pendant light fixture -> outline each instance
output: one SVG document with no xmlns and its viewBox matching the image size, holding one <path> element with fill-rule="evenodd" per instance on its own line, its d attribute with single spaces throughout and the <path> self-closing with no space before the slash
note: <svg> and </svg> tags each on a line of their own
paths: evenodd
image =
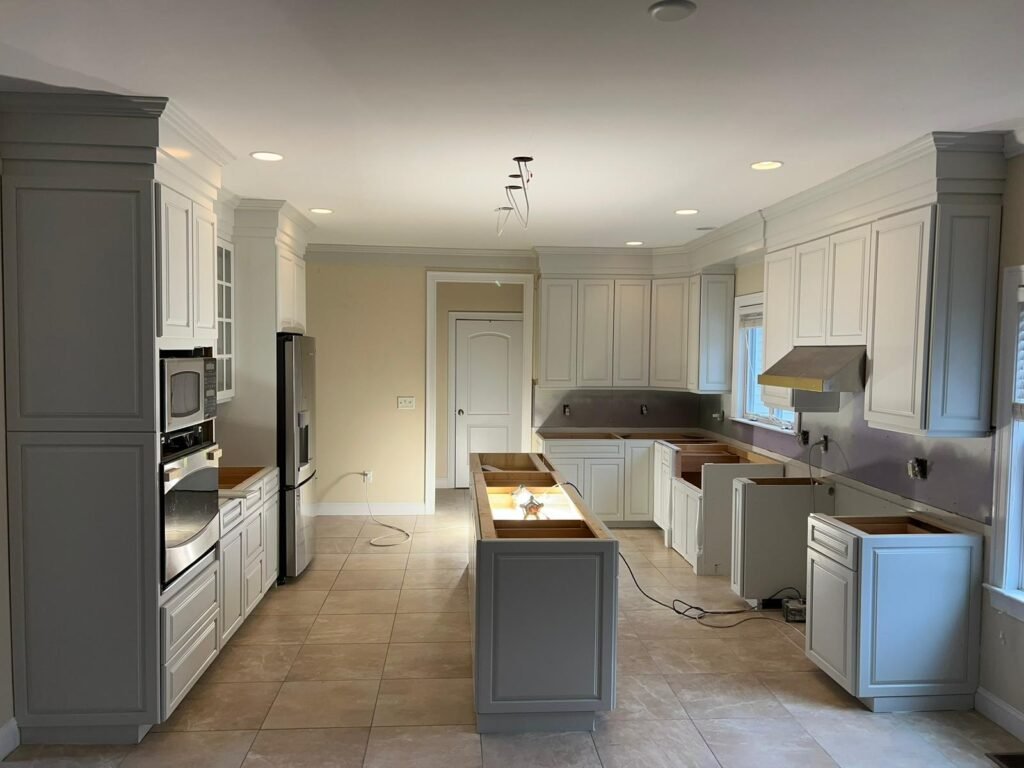
<svg viewBox="0 0 1024 768">
<path fill-rule="evenodd" d="M 504 188 L 507 205 L 500 205 L 493 210 L 497 215 L 497 221 L 496 230 L 499 237 L 501 235 L 510 216 L 514 213 L 518 221 L 524 228 L 528 228 L 530 219 L 531 205 L 529 195 L 529 188 L 533 175 L 529 165 L 534 159 L 529 156 L 518 156 L 511 158 L 516 165 L 516 172 L 508 175 L 512 183 L 506 184 Z"/>
<path fill-rule="evenodd" d="M 503 234 L 504 229 L 513 210 L 512 206 L 500 206 L 493 209 L 497 215 L 496 232 L 499 237 Z"/>
</svg>

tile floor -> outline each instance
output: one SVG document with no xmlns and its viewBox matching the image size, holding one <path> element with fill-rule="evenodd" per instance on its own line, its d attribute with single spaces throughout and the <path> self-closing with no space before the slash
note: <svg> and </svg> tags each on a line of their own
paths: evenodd
<svg viewBox="0 0 1024 768">
<path fill-rule="evenodd" d="M 1024 748 L 1008 734 L 975 713 L 879 715 L 868 712 L 803 657 L 801 626 L 754 620 L 729 629 L 711 629 L 683 619 L 643 598 L 623 568 L 620 581 L 618 706 L 590 733 L 478 736 L 474 730 L 466 573 L 469 541 L 468 499 L 464 492 L 441 492 L 435 518 L 388 518 L 414 530 L 411 542 L 379 552 L 368 541 L 386 531 L 362 518 L 319 518 L 316 561 L 302 578 L 269 594 L 168 722 L 155 730 L 137 747 L 19 748 L 7 761 L 24 766 L 122 768 L 186 766 L 192 768 L 433 767 L 555 768 L 810 767 L 989 766 L 983 753 Z M 738 607 L 724 578 L 698 578 L 653 530 L 619 530 L 621 548 L 642 586 L 659 599 L 679 597 L 711 609 Z"/>
</svg>

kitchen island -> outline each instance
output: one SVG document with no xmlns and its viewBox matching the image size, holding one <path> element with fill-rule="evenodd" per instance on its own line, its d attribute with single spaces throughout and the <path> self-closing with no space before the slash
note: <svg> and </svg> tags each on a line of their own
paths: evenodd
<svg viewBox="0 0 1024 768">
<path fill-rule="evenodd" d="M 618 542 L 589 510 L 583 500 L 541 454 L 474 454 L 470 455 L 476 542 L 470 566 L 470 580 L 474 649 L 474 681 L 478 731 L 482 733 L 540 730 L 594 730 L 597 713 L 614 708 L 615 682 Z"/>
</svg>

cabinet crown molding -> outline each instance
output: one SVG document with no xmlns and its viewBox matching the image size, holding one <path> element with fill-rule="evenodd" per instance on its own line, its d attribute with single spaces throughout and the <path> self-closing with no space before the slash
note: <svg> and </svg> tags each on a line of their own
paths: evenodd
<svg viewBox="0 0 1024 768">
<path fill-rule="evenodd" d="M 208 131 L 189 115 L 174 101 L 167 101 L 162 114 L 162 121 L 175 129 L 180 136 L 193 145 L 197 149 L 219 165 L 223 166 L 235 159 L 235 155 Z"/>
</svg>

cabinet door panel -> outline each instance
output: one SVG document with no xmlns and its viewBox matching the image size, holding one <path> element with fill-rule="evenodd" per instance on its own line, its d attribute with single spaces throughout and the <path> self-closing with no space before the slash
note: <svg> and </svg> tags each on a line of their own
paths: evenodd
<svg viewBox="0 0 1024 768">
<path fill-rule="evenodd" d="M 585 499 L 592 512 L 602 520 L 623 520 L 624 487 L 624 461 L 620 459 L 608 460 L 584 459 Z"/>
<path fill-rule="evenodd" d="M 277 581 L 279 570 L 279 496 L 275 494 L 264 503 L 262 514 L 264 529 L 264 590 L 269 589 Z"/>
<path fill-rule="evenodd" d="M 193 203 L 194 251 L 194 334 L 197 339 L 217 339 L 217 314 L 216 291 L 217 282 L 216 257 L 216 217 L 214 213 L 200 205 Z"/>
<path fill-rule="evenodd" d="M 702 500 L 700 495 L 687 491 L 685 497 L 685 549 L 684 556 L 693 566 L 697 565 L 697 558 L 701 550 L 700 533 L 700 523 Z"/>
<path fill-rule="evenodd" d="M 681 482 L 671 481 L 671 501 L 670 508 L 671 530 L 671 546 L 676 552 L 685 557 L 686 545 L 685 528 L 686 508 L 686 495 Z"/>
<path fill-rule="evenodd" d="M 873 225 L 870 258 L 870 287 L 871 301 L 869 314 L 868 367 L 865 401 L 865 416 L 868 421 L 913 430 L 923 430 L 926 417 L 926 366 L 933 221 L 934 212 L 931 206 L 878 221 Z"/>
<path fill-rule="evenodd" d="M 562 475 L 564 481 L 573 484 L 581 495 L 586 499 L 586 492 L 584 470 L 584 460 L 581 458 L 563 458 L 554 460 L 549 457 L 547 458 L 555 470 Z"/>
<path fill-rule="evenodd" d="M 797 346 L 806 345 L 824 345 L 826 338 L 826 294 L 828 259 L 828 237 L 795 247 L 795 296 L 793 345 Z"/>
<path fill-rule="evenodd" d="M 577 280 L 544 279 L 540 285 L 541 318 L 540 337 L 540 385 L 551 387 L 576 387 L 577 328 Z"/>
<path fill-rule="evenodd" d="M 766 255 L 765 262 L 764 291 L 764 351 L 766 368 L 772 366 L 793 348 L 794 267 L 795 247 Z M 791 404 L 791 389 L 766 385 L 762 390 L 762 398 L 766 404 L 788 409 Z"/>
<path fill-rule="evenodd" d="M 681 389 L 686 388 L 687 343 L 688 339 L 687 326 L 689 287 L 689 278 L 654 279 L 652 286 L 650 386 L 655 387 Z"/>
<path fill-rule="evenodd" d="M 154 183 L 102 184 L 59 178 L 45 179 L 7 174 L 1 178 L 3 214 L 2 239 L 7 427 L 16 431 L 53 430 L 57 431 L 152 432 L 157 429 L 155 358 L 156 306 L 154 247 Z"/>
<path fill-rule="evenodd" d="M 244 569 L 243 532 L 241 527 L 220 542 L 220 562 L 222 582 L 221 603 L 221 620 L 222 644 L 227 642 L 241 624 L 245 617 L 244 594 Z"/>
<path fill-rule="evenodd" d="M 295 310 L 295 325 L 300 331 L 305 332 L 307 326 L 306 309 L 306 265 L 304 259 L 298 258 L 295 261 L 295 298 L 294 302 Z"/>
<path fill-rule="evenodd" d="M 701 276 L 689 277 L 686 333 L 687 337 L 686 368 L 687 390 L 698 391 L 700 384 L 700 355 L 701 333 Z"/>
<path fill-rule="evenodd" d="M 807 581 L 808 597 L 806 623 L 806 649 L 809 657 L 849 692 L 856 695 L 856 652 L 858 589 L 857 574 L 809 549 L 808 554 Z"/>
<path fill-rule="evenodd" d="M 613 383 L 613 359 L 614 280 L 579 280 L 578 285 L 577 366 L 577 382 L 579 387 L 611 387 Z"/>
<path fill-rule="evenodd" d="M 700 301 L 699 366 L 698 386 L 701 392 L 727 392 L 731 390 L 732 352 L 735 288 L 735 275 L 703 275 L 701 279 Z"/>
<path fill-rule="evenodd" d="M 185 196 L 160 184 L 157 188 L 159 204 L 159 251 L 158 256 L 160 280 L 160 337 L 190 339 L 194 337 L 193 300 L 194 285 L 193 272 L 193 233 L 192 202 Z"/>
<path fill-rule="evenodd" d="M 857 345 L 866 343 L 867 331 L 870 224 L 829 237 L 827 312 L 827 330 L 826 343 L 830 345 Z"/>
<path fill-rule="evenodd" d="M 616 280 L 614 290 L 613 386 L 626 387 L 647 387 L 649 382 L 650 318 L 651 280 Z"/>
<path fill-rule="evenodd" d="M 626 447 L 625 506 L 624 515 L 625 519 L 639 521 L 652 520 L 653 516 L 654 454 L 653 442 L 648 441 L 636 442 L 628 441 Z"/>
<path fill-rule="evenodd" d="M 278 330 L 296 330 L 295 294 L 296 274 L 295 262 L 289 255 L 279 254 L 277 270 L 278 284 L 277 308 L 278 316 Z"/>
</svg>

